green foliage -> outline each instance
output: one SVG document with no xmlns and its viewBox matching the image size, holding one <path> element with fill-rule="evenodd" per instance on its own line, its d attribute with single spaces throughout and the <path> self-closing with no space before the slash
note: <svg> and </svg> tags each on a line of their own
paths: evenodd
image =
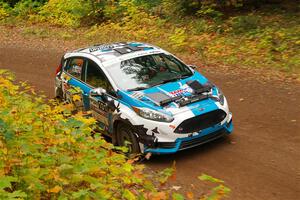
<svg viewBox="0 0 300 200">
<path fill-rule="evenodd" d="M 178 17 L 183 15 L 184 14 L 184 10 L 182 6 L 182 1 L 178 0 L 162 0 L 161 7 L 161 11 L 165 18 L 172 19 L 175 17 L 178 18 Z"/>
<path fill-rule="evenodd" d="M 200 19 L 196 19 L 198 20 L 192 22 L 191 27 L 194 28 L 195 34 L 201 34 L 207 31 L 209 26 L 206 20 L 201 18 Z"/>
<path fill-rule="evenodd" d="M 218 18 L 219 18 L 223 16 L 223 14 L 220 10 L 227 8 L 232 8 L 241 7 L 245 4 L 243 4 L 244 0 L 200 0 L 202 1 L 196 0 L 187 0 L 183 1 L 179 0 L 161 0 L 161 5 L 163 12 L 167 17 L 170 16 L 176 16 L 176 17 L 180 16 L 182 17 L 186 15 L 190 16 L 194 16 L 196 15 L 205 17 Z"/>
<path fill-rule="evenodd" d="M 75 26 L 73 27 L 79 26 L 82 19 L 83 18 L 87 16 L 91 11 L 91 5 L 89 2 L 82 0 L 67 0 L 63 1 L 57 0 L 50 0 L 49 2 L 42 7 L 40 12 L 38 14 L 35 19 L 39 21 L 49 22 L 49 23 L 57 25 L 66 26 Z"/>
<path fill-rule="evenodd" d="M 221 18 L 223 15 L 223 13 L 217 10 L 216 9 L 216 4 L 210 3 L 212 4 L 203 4 L 199 10 L 197 11 L 197 15 L 204 17 L 210 17 L 216 19 Z"/>
<path fill-rule="evenodd" d="M 175 30 L 173 34 L 169 37 L 171 44 L 174 49 L 183 47 L 187 45 L 187 37 L 188 37 L 186 33 L 185 29 L 181 28 L 175 28 Z"/>
<path fill-rule="evenodd" d="M 259 24 L 260 20 L 259 16 L 251 15 L 245 15 L 247 16 L 242 16 L 232 17 L 231 20 L 230 24 L 233 32 L 238 34 L 243 33 L 245 33 L 256 30 L 258 27 L 259 29 Z"/>
<path fill-rule="evenodd" d="M 160 6 L 160 5 L 162 1 L 163 0 L 151 0 L 153 1 L 145 0 L 136 0 L 134 1 L 135 3 L 138 7 L 142 7 L 149 10 L 150 9 L 154 8 L 155 7 Z"/>
<path fill-rule="evenodd" d="M 217 200 L 221 199 L 225 197 L 229 194 L 231 190 L 227 187 L 224 184 L 223 186 L 224 181 L 221 180 L 205 174 L 203 174 L 197 178 L 203 181 L 207 181 L 213 183 L 217 183 L 218 185 L 213 188 L 208 195 L 201 199 L 206 200 Z"/>
<path fill-rule="evenodd" d="M 185 199 L 183 195 L 182 197 L 182 195 L 177 193 L 173 193 L 172 198 L 174 200 L 184 200 Z"/>
<path fill-rule="evenodd" d="M 3 2 L 0 1 L 0 21 L 7 18 L 8 17 L 9 17 L 11 11 L 11 7 L 7 3 Z"/>
<path fill-rule="evenodd" d="M 29 17 L 29 16 L 34 14 L 38 13 L 38 12 L 43 4 L 44 3 L 38 2 L 40 1 L 30 0 L 21 0 L 15 5 L 12 11 L 13 15 L 15 15 L 24 19 L 30 18 Z"/>
<path fill-rule="evenodd" d="M 5 176 L 0 178 L 1 182 L 0 183 L 0 199 L 5 199 L 12 200 L 19 199 L 27 197 L 27 195 L 23 192 L 19 190 L 14 191 L 12 192 L 6 190 L 13 190 L 12 182 L 13 183 L 19 182 L 17 181 L 19 180 L 15 177 L 9 176 Z"/>
<path fill-rule="evenodd" d="M 120 41 L 129 40 L 144 41 L 148 41 L 152 39 L 161 41 L 168 40 L 169 42 L 168 36 L 170 35 L 164 33 L 165 29 L 164 30 L 165 21 L 144 11 L 136 6 L 133 1 L 123 0 L 119 2 L 120 4 L 119 10 L 122 16 L 118 21 L 109 21 L 105 23 L 98 25 L 93 26 L 85 35 L 88 39 L 93 40 L 96 38 L 95 42 L 107 42 L 119 40 Z M 162 43 L 156 43 L 159 45 Z M 110 37 L 113 35 L 115 37 Z"/>
<path fill-rule="evenodd" d="M 208 181 L 214 183 L 224 183 L 224 181 L 213 177 L 206 174 L 203 174 L 197 178 L 201 179 L 200 180 L 204 181 Z"/>
</svg>

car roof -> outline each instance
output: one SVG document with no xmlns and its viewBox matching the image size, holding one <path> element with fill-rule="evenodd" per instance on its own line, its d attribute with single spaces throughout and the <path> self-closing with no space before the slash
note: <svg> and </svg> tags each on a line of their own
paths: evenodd
<svg viewBox="0 0 300 200">
<path fill-rule="evenodd" d="M 74 51 L 69 54 L 76 53 L 86 53 L 91 54 L 97 57 L 104 65 L 105 67 L 105 63 L 117 62 L 121 60 L 128 59 L 139 56 L 156 53 L 160 53 L 167 52 L 156 46 L 145 43 L 137 42 L 115 42 L 117 43 L 99 44 L 93 45 L 85 48 L 81 48 Z"/>
</svg>

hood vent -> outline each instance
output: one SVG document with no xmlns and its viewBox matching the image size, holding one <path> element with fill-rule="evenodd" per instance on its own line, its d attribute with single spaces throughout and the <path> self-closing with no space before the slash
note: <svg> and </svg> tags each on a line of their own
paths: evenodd
<svg viewBox="0 0 300 200">
<path fill-rule="evenodd" d="M 169 103 L 177 100 L 181 98 L 180 96 L 171 97 L 166 94 L 165 94 L 161 92 L 156 92 L 158 93 L 153 93 L 145 94 L 146 98 L 147 97 L 153 102 L 157 105 L 159 106 L 163 106 Z"/>
<path fill-rule="evenodd" d="M 191 81 L 189 81 L 186 83 L 189 87 L 193 89 L 194 93 L 199 94 L 206 92 L 209 92 L 213 86 L 212 85 L 212 84 L 208 82 L 208 83 L 202 85 L 202 84 L 198 82 L 200 81 L 195 80 Z"/>
</svg>

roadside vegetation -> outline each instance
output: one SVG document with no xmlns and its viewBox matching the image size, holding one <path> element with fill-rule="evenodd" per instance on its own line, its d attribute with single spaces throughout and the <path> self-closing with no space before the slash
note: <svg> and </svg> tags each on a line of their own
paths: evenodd
<svg viewBox="0 0 300 200">
<path fill-rule="evenodd" d="M 45 37 L 51 37 L 51 27 L 62 27 L 66 30 L 56 34 L 58 38 L 84 40 L 88 43 L 96 43 L 133 40 L 152 43 L 174 52 L 187 60 L 205 65 L 221 65 L 254 68 L 264 67 L 276 69 L 293 74 L 300 74 L 300 7 L 299 1 L 285 0 L 265 0 L 261 1 L 255 0 L 202 0 L 189 0 L 185 1 L 175 0 L 156 0 L 152 1 L 140 0 L 106 0 L 102 1 L 90 0 L 86 1 L 80 0 L 68 0 L 64 1 L 56 0 L 0 0 L 0 19 L 2 24 L 17 26 L 21 24 L 33 27 L 37 25 L 44 28 L 29 28 L 24 30 L 24 34 L 30 34 Z"/>
</svg>

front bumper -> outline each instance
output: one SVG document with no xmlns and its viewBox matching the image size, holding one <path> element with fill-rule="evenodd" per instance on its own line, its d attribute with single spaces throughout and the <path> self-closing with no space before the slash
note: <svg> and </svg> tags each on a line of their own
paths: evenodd
<svg viewBox="0 0 300 200">
<path fill-rule="evenodd" d="M 144 152 L 146 153 L 161 154 L 168 154 L 175 153 L 179 151 L 187 149 L 204 144 L 205 143 L 212 141 L 226 135 L 230 134 L 233 130 L 233 126 L 232 119 L 230 121 L 225 123 L 222 125 L 216 125 L 213 127 L 208 128 L 200 132 L 198 135 L 189 137 L 179 138 L 176 139 L 175 142 L 159 142 L 156 144 L 156 148 L 150 148 L 146 146 L 144 148 Z"/>
</svg>

